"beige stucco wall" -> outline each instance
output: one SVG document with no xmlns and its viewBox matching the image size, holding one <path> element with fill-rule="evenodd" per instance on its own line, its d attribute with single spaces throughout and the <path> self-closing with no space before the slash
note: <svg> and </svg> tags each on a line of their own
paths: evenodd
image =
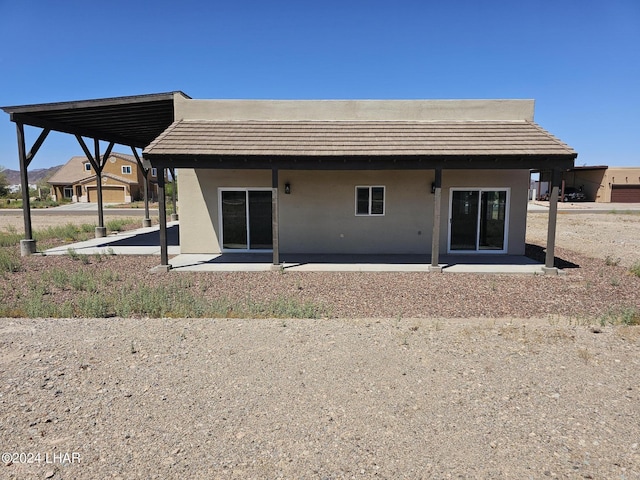
<svg viewBox="0 0 640 480">
<path fill-rule="evenodd" d="M 443 187 L 442 200 L 443 208 L 440 240 L 441 252 L 446 252 L 448 239 L 450 192 L 453 187 L 481 187 L 510 188 L 510 199 L 508 223 L 507 254 L 516 255 L 523 255 L 525 247 L 527 208 L 528 203 L 529 171 L 523 170 L 444 170 L 442 179 Z"/>
<path fill-rule="evenodd" d="M 522 120 L 533 121 L 534 111 L 534 100 L 525 99 L 471 100 L 211 100 L 189 99 L 177 95 L 174 102 L 175 119 L 221 120 L 225 121 L 234 120 L 328 120 L 332 121 L 341 120 L 362 121 L 366 120 L 435 121 L 462 120 L 472 121 L 489 120 Z"/>
<path fill-rule="evenodd" d="M 612 185 L 640 185 L 640 167 L 634 167 L 626 168 L 624 167 L 610 167 L 605 172 L 600 190 L 598 192 L 599 197 L 597 201 L 607 202 L 611 202 L 611 197 Z"/>
<path fill-rule="evenodd" d="M 300 171 L 279 171 L 279 214 L 281 254 L 292 253 L 430 253 L 434 197 L 430 192 L 434 176 L 434 171 Z M 178 171 L 178 182 L 182 205 L 190 206 L 181 210 L 180 244 L 182 253 L 220 253 L 219 239 L 218 187 L 271 187 L 271 171 L 213 170 L 195 170 L 187 169 Z M 524 254 L 528 184 L 529 172 L 520 170 L 462 171 L 449 170 L 443 172 L 441 231 L 440 245 L 442 253 L 446 252 L 448 239 L 449 193 L 451 187 L 510 187 L 508 254 Z M 359 185 L 385 185 L 385 216 L 355 216 L 355 188 Z M 291 195 L 284 195 L 284 183 L 291 183 Z"/>
<path fill-rule="evenodd" d="M 431 171 L 284 171 L 280 173 L 281 183 L 291 182 L 292 195 L 280 195 L 280 239 L 282 252 L 299 253 L 392 253 L 396 254 L 413 253 L 428 253 L 431 245 L 431 228 L 433 216 L 433 197 L 429 190 L 435 174 Z M 385 186 L 385 216 L 355 216 L 355 186 Z"/>
</svg>

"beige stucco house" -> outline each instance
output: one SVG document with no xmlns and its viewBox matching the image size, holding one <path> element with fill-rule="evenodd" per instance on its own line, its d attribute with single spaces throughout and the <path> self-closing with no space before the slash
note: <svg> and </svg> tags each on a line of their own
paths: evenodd
<svg viewBox="0 0 640 480">
<path fill-rule="evenodd" d="M 197 100 L 177 96 L 174 100 L 175 122 L 142 152 L 154 167 L 177 168 L 180 197 L 180 245 L 182 253 L 278 252 L 286 261 L 286 254 L 307 253 L 346 254 L 434 254 L 455 254 L 524 254 L 529 174 L 530 168 L 553 169 L 572 167 L 577 153 L 533 122 L 534 104 L 533 100 L 303 101 Z"/>
<path fill-rule="evenodd" d="M 104 165 L 102 172 L 102 186 L 103 202 L 108 203 L 128 203 L 141 199 L 145 178 L 134 157 L 130 155 L 119 153 L 111 153 Z M 95 170 L 88 158 L 81 156 L 74 156 L 50 178 L 49 183 L 52 188 L 52 197 L 54 201 L 65 199 L 75 202 L 97 202 L 97 190 Z M 151 192 L 156 192 L 157 176 L 157 170 L 153 168 L 150 174 Z"/>
<path fill-rule="evenodd" d="M 584 191 L 589 201 L 623 203 L 640 203 L 640 167 L 618 167 L 596 166 L 585 166 L 583 167 L 575 167 L 564 173 L 563 178 L 567 186 L 578 188 Z"/>
<path fill-rule="evenodd" d="M 160 271 L 169 270 L 164 171 L 176 171 L 180 193 L 180 246 L 183 253 L 271 252 L 275 268 L 291 253 L 387 254 L 414 253 L 431 262 L 428 271 L 441 271 L 440 253 L 472 255 L 476 257 L 524 253 L 529 171 L 550 172 L 551 189 L 544 273 L 557 273 L 554 255 L 558 199 L 563 173 L 574 167 L 577 152 L 534 123 L 534 100 L 197 100 L 177 91 L 163 93 L 68 102 L 2 107 L 16 127 L 22 189 L 26 191 L 29 164 L 51 130 L 74 135 L 93 166 L 102 169 L 115 144 L 128 146 L 143 169 L 157 168 L 160 233 Z M 28 193 L 23 194 L 25 237 L 21 242 L 22 255 L 34 253 Z M 32 146 L 27 148 L 24 133 L 25 124 L 42 129 Z M 106 235 L 99 201 L 97 237 Z M 93 154 L 82 137 L 93 139 Z M 109 143 L 104 154 L 100 154 L 100 141 Z M 136 151 L 143 148 L 142 160 Z"/>
</svg>

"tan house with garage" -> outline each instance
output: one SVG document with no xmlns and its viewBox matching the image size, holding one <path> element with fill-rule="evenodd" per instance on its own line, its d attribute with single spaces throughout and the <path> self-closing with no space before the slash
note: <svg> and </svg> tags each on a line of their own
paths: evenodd
<svg viewBox="0 0 640 480">
<path fill-rule="evenodd" d="M 640 203 L 640 167 L 619 167 L 597 166 L 578 166 L 570 169 L 562 174 L 566 186 L 582 190 L 589 201 L 609 203 Z"/>
<path fill-rule="evenodd" d="M 134 156 L 118 153 L 111 153 L 104 165 L 102 172 L 102 193 L 104 202 L 118 204 L 141 200 L 145 177 Z M 61 168 L 54 174 L 48 182 L 52 188 L 52 197 L 54 201 L 65 199 L 75 202 L 86 202 L 93 203 L 97 202 L 97 188 L 94 168 L 87 157 L 74 156 Z M 155 168 L 150 173 L 150 185 L 157 185 L 157 172 Z M 157 192 L 156 187 L 152 187 L 150 192 Z"/>
</svg>

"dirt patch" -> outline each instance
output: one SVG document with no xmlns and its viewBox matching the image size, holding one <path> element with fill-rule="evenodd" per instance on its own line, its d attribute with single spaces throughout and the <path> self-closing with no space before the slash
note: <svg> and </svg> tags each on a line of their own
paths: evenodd
<svg viewBox="0 0 640 480">
<path fill-rule="evenodd" d="M 613 213 L 597 213 L 593 214 L 558 212 L 557 239 L 556 243 L 559 247 L 577 252 L 590 257 L 603 260 L 608 257 L 613 261 L 628 267 L 634 263 L 640 261 L 640 213 L 619 214 Z M 547 232 L 548 214 L 535 212 L 528 215 L 527 222 L 527 241 L 534 244 L 545 245 Z"/>
<path fill-rule="evenodd" d="M 639 478 L 640 346 L 638 330 L 619 327 L 596 328 L 535 320 L 292 320 L 220 320 L 78 319 L 74 320 L 4 320 L 0 329 L 3 353 L 2 422 L 0 441 L 4 452 L 57 454 L 62 463 L 21 463 L 19 458 L 0 464 L 0 476 L 13 479 L 46 478 L 448 478 Z"/>
</svg>

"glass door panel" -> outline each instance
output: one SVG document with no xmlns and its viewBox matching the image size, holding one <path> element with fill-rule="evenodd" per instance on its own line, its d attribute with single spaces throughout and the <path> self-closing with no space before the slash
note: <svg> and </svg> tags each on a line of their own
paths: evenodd
<svg viewBox="0 0 640 480">
<path fill-rule="evenodd" d="M 505 231 L 506 191 L 483 191 L 481 194 L 480 208 L 479 239 L 478 246 L 480 250 L 504 250 L 505 242 Z"/>
<path fill-rule="evenodd" d="M 476 250 L 477 241 L 478 211 L 478 203 L 479 191 L 452 191 L 450 238 L 450 250 Z"/>
<path fill-rule="evenodd" d="M 247 195 L 247 191 L 221 191 L 221 198 L 222 220 L 222 228 L 223 248 L 228 249 L 248 249 L 247 215 L 247 203 L 246 199 Z"/>
<path fill-rule="evenodd" d="M 250 249 L 273 249 L 272 210 L 272 195 L 271 191 L 248 191 L 249 207 L 249 215 Z"/>
</svg>

